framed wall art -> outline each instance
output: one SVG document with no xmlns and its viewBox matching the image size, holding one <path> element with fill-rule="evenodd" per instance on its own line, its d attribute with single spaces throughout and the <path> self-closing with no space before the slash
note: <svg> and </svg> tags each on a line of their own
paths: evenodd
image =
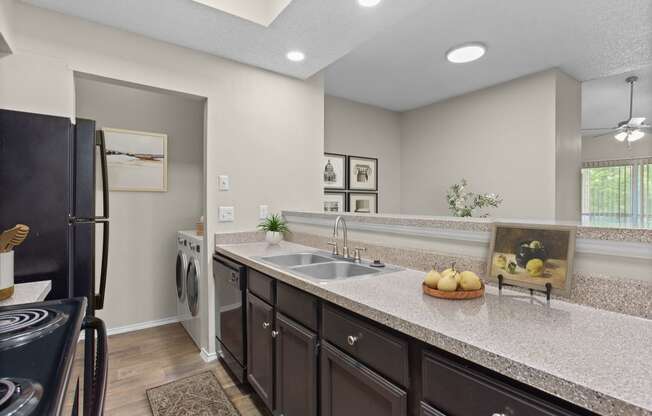
<svg viewBox="0 0 652 416">
<path fill-rule="evenodd" d="M 134 131 L 110 128 L 103 128 L 103 132 L 106 145 L 109 191 L 153 192 L 167 192 L 167 166 L 168 162 L 167 147 L 167 134 Z"/>
<path fill-rule="evenodd" d="M 536 290 L 546 290 L 546 284 L 550 283 L 552 287 L 552 293 L 567 296 L 570 292 L 572 276 L 572 267 L 575 248 L 576 226 L 563 226 L 524 224 L 494 223 L 487 268 L 489 280 L 498 281 L 501 275 L 504 283 Z"/>
<path fill-rule="evenodd" d="M 347 204 L 347 194 L 344 192 L 325 192 L 322 197 L 322 208 L 325 213 L 343 213 L 347 211 L 346 202 Z"/>
<path fill-rule="evenodd" d="M 349 156 L 348 159 L 349 187 L 350 190 L 361 191 L 378 191 L 378 159 L 372 158 L 353 156 Z"/>
<path fill-rule="evenodd" d="M 324 153 L 322 164 L 323 182 L 323 189 L 345 190 L 347 185 L 346 174 L 346 157 L 345 155 L 330 153 Z"/>
<path fill-rule="evenodd" d="M 378 213 L 378 193 L 349 193 L 349 207 L 348 205 L 349 212 L 356 213 L 370 214 L 371 213 Z"/>
</svg>

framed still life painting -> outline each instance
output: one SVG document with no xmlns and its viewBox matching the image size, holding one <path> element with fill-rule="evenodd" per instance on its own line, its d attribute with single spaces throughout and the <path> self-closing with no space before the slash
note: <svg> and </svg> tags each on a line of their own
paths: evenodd
<svg viewBox="0 0 652 416">
<path fill-rule="evenodd" d="M 114 191 L 153 192 L 167 192 L 167 165 L 168 161 L 167 148 L 167 135 L 163 134 L 108 128 L 103 128 L 103 132 L 106 146 L 109 190 Z"/>
<path fill-rule="evenodd" d="M 572 276 L 572 268 L 576 235 L 576 227 L 572 226 L 494 223 L 489 257 L 487 267 L 489 279 L 495 281 L 502 277 L 504 283 L 536 290 L 546 290 L 546 284 L 550 283 L 552 287 L 552 293 L 567 296 L 570 292 Z"/>
</svg>

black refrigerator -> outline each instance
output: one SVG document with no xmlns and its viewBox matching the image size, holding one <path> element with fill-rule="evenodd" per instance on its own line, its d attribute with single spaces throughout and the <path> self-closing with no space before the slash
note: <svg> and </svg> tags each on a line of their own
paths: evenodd
<svg viewBox="0 0 652 416">
<path fill-rule="evenodd" d="M 23 244 L 15 249 L 14 267 L 15 283 L 52 280 L 52 289 L 47 299 L 61 299 L 84 296 L 88 299 L 88 316 L 103 307 L 107 268 L 109 221 L 106 151 L 102 131 L 97 132 L 93 120 L 77 119 L 74 125 L 69 118 L 5 110 L 0 110 L 0 231 L 20 223 L 30 226 L 30 234 Z M 98 288 L 96 288 L 95 253 L 95 234 L 98 227 L 102 228 L 102 256 Z M 101 215 L 96 215 L 96 165 L 99 161 L 103 207 Z"/>
</svg>

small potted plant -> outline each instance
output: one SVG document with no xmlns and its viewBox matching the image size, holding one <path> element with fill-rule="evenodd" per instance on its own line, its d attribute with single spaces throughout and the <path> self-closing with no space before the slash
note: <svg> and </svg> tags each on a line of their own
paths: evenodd
<svg viewBox="0 0 652 416">
<path fill-rule="evenodd" d="M 278 214 L 273 214 L 268 216 L 265 220 L 258 225 L 258 228 L 266 233 L 265 238 L 268 243 L 273 244 L 277 244 L 281 242 L 285 233 L 289 232 L 287 224 L 283 218 Z"/>
</svg>

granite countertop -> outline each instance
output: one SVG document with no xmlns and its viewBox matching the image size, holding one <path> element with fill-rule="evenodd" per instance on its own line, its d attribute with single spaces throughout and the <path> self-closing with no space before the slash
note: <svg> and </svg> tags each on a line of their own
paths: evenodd
<svg viewBox="0 0 652 416">
<path fill-rule="evenodd" d="M 0 301 L 0 306 L 6 306 L 43 301 L 49 293 L 51 289 L 51 280 L 41 281 L 26 283 L 14 284 L 14 292 L 13 296 L 7 299 Z"/>
<path fill-rule="evenodd" d="M 484 298 L 459 302 L 437 299 L 424 295 L 420 288 L 425 273 L 409 269 L 387 274 L 323 283 L 316 282 L 255 259 L 262 256 L 311 251 L 318 249 L 285 242 L 275 247 L 264 243 L 251 243 L 215 246 L 217 251 L 289 284 L 403 333 L 602 415 L 652 415 L 652 321 L 556 300 L 547 305 L 545 298 L 525 296 L 520 292 L 505 290 L 500 295 L 496 287 L 487 286 Z"/>
</svg>

